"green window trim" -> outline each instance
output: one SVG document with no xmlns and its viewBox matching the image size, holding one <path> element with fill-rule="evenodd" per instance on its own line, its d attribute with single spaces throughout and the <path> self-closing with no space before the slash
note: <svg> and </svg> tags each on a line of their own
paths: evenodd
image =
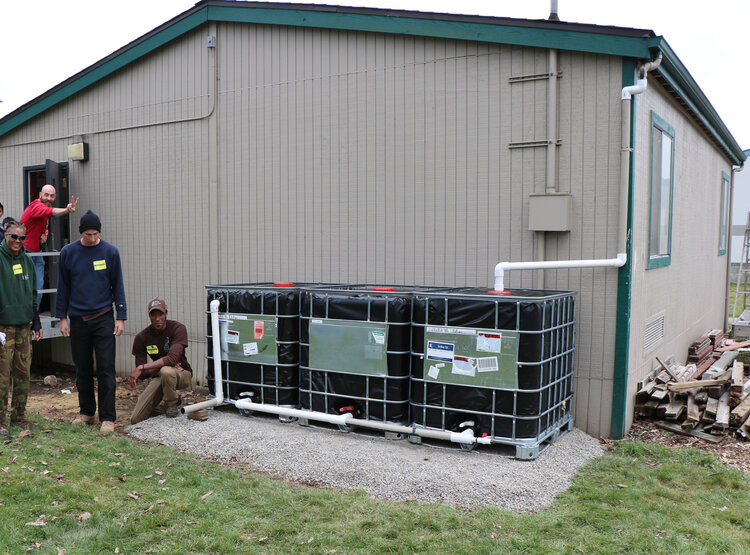
<svg viewBox="0 0 750 555">
<path fill-rule="evenodd" d="M 718 255 L 721 256 L 726 255 L 728 246 L 729 226 L 729 176 L 726 172 L 722 171 L 721 186 L 721 203 L 720 210 L 719 233 L 719 244 Z"/>
<path fill-rule="evenodd" d="M 651 156 L 650 189 L 648 263 L 647 269 L 663 267 L 671 264 L 672 227 L 673 217 L 675 145 L 675 129 L 665 120 L 652 111 L 651 124 Z M 661 203 L 663 188 L 656 189 L 659 183 L 655 183 L 654 175 L 657 168 L 664 176 L 664 169 L 662 163 L 666 152 L 663 148 L 663 137 L 668 137 L 670 142 L 669 149 L 669 170 L 668 207 Z M 658 246 L 655 235 L 657 230 L 662 236 Z M 659 230 L 654 228 L 655 219 L 659 226 Z M 655 151 L 657 146 L 659 146 L 658 159 Z M 653 210 L 660 210 L 660 215 L 655 214 Z M 657 249 L 667 251 L 653 253 Z M 659 196 L 657 204 L 656 199 L 657 192 Z"/>
</svg>

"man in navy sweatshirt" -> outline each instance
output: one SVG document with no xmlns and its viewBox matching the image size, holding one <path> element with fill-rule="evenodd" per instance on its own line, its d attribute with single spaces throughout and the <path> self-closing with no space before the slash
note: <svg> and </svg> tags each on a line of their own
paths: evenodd
<svg viewBox="0 0 750 555">
<path fill-rule="evenodd" d="M 60 331 L 63 336 L 70 337 L 72 358 L 76 366 L 76 386 L 78 390 L 80 413 L 72 423 L 82 425 L 94 425 L 96 406 L 93 359 L 95 354 L 98 383 L 99 417 L 101 424 L 100 435 L 113 434 L 116 417 L 115 402 L 116 381 L 115 366 L 115 337 L 123 333 L 127 312 L 120 257 L 117 247 L 100 238 L 101 224 L 99 217 L 89 209 L 81 218 L 79 228 L 81 239 L 66 246 L 61 250 L 59 261 L 56 315 L 60 320 Z M 113 303 L 117 315 L 113 314 Z"/>
</svg>

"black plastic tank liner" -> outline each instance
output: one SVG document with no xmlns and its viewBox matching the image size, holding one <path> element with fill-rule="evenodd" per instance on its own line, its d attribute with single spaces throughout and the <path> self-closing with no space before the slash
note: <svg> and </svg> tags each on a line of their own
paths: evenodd
<svg viewBox="0 0 750 555">
<path fill-rule="evenodd" d="M 487 289 L 463 289 L 452 295 L 415 294 L 413 311 L 412 408 L 413 424 L 444 430 L 463 431 L 462 424 L 472 421 L 475 434 L 506 438 L 534 438 L 541 434 L 570 409 L 572 390 L 574 335 L 574 293 L 515 289 L 508 296 L 488 294 Z M 519 331 L 518 362 L 518 390 L 510 390 L 428 382 L 424 380 L 424 357 L 425 325 Z"/>
</svg>

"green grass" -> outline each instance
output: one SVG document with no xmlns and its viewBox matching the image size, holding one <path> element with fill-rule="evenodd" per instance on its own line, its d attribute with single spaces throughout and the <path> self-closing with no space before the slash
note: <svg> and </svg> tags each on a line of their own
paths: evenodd
<svg viewBox="0 0 750 555">
<path fill-rule="evenodd" d="M 549 509 L 533 514 L 515 514 L 492 507 L 470 512 L 445 506 L 372 500 L 367 493 L 320 489 L 277 481 L 246 468 L 227 468 L 163 446 L 142 444 L 122 437 L 98 438 L 95 430 L 75 428 L 35 417 L 42 426 L 27 437 L 19 437 L 20 429 L 11 429 L 12 437 L 0 447 L 0 552 L 54 553 L 157 553 L 370 553 L 375 552 L 486 553 L 749 553 L 750 545 L 750 481 L 747 475 L 698 450 L 665 448 L 634 442 L 619 442 L 611 453 L 586 465 L 576 476 L 572 487 Z"/>
</svg>

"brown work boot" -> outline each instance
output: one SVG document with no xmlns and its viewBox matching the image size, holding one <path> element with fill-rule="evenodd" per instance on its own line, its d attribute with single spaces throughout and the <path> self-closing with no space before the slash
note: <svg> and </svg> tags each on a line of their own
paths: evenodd
<svg viewBox="0 0 750 555">
<path fill-rule="evenodd" d="M 178 416 L 179 414 L 179 409 L 177 404 L 174 405 L 168 406 L 167 405 L 165 414 L 167 418 L 174 418 Z"/>
<path fill-rule="evenodd" d="M 111 421 L 105 421 L 101 423 L 100 432 L 100 436 L 107 436 L 112 434 L 115 430 L 115 423 Z"/>
<path fill-rule="evenodd" d="M 94 425 L 94 416 L 92 415 L 79 414 L 72 422 L 72 424 L 77 425 Z"/>
</svg>

